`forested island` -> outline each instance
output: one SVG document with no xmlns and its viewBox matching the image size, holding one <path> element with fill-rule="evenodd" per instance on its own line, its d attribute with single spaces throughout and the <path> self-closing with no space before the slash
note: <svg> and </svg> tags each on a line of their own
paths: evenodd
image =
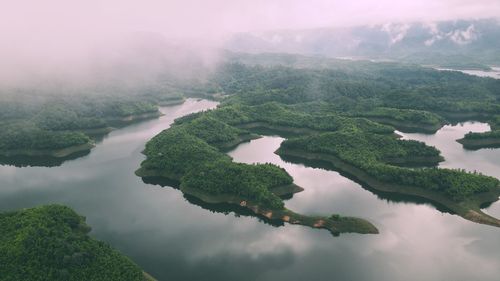
<svg viewBox="0 0 500 281">
<path fill-rule="evenodd" d="M 152 277 L 145 273 L 132 261 L 105 243 L 96 240 L 87 236 L 91 228 L 85 223 L 85 219 L 69 208 L 61 205 L 47 205 L 39 207 L 10 212 L 0 213 L 0 247 L 1 251 L 0 260 L 0 280 L 4 281 L 23 280 L 36 280 L 45 281 L 70 280 L 121 281 L 125 280 L 136 281 L 155 281 Z"/>
<path fill-rule="evenodd" d="M 293 55 L 268 54 L 252 55 L 229 53 L 216 69 L 205 78 L 184 82 L 174 81 L 161 82 L 129 88 L 107 87 L 74 90 L 34 89 L 1 89 L 0 112 L 0 156 L 42 156 L 63 157 L 89 150 L 93 147 L 95 139 L 110 132 L 115 127 L 123 126 L 133 122 L 159 116 L 158 106 L 176 105 L 190 97 L 215 99 L 234 104 L 256 105 L 274 101 L 287 106 L 291 110 L 297 110 L 318 115 L 326 114 L 341 117 L 357 117 L 393 127 L 404 132 L 434 133 L 449 121 L 479 120 L 488 122 L 493 130 L 489 133 L 470 133 L 461 141 L 467 149 L 497 146 L 499 142 L 498 131 L 500 109 L 496 101 L 498 80 L 476 77 L 456 72 L 442 72 L 413 65 L 393 63 L 378 63 L 332 59 L 323 59 Z M 260 124 L 247 124 L 254 127 Z"/>
<path fill-rule="evenodd" d="M 433 133 L 449 122 L 480 120 L 489 122 L 492 132 L 467 134 L 461 142 L 467 147 L 490 146 L 498 140 L 500 105 L 498 101 L 500 80 L 476 77 L 456 72 L 443 72 L 414 65 L 382 62 L 352 61 L 275 54 L 253 55 L 230 54 L 203 79 L 190 82 L 126 89 L 119 95 L 109 94 L 109 89 L 86 95 L 71 94 L 37 95 L 29 91 L 14 92 L 1 98 L 0 155 L 6 157 L 18 155 L 63 157 L 91 149 L 97 136 L 137 120 L 160 116 L 159 106 L 181 103 L 189 96 L 221 100 L 217 109 L 190 115 L 177 119 L 173 126 L 148 142 L 144 151 L 146 158 L 136 175 L 146 178 L 159 177 L 169 179 L 183 192 L 210 203 L 228 203 L 242 206 L 261 216 L 280 221 L 328 229 L 334 234 L 346 232 L 377 233 L 375 226 L 363 219 L 338 215 L 308 216 L 286 209 L 283 198 L 301 190 L 286 171 L 272 164 L 250 165 L 233 162 L 225 153 L 239 144 L 257 138 L 264 132 L 270 132 L 287 138 L 277 153 L 284 156 L 321 160 L 332 164 L 332 169 L 340 171 L 374 189 L 421 197 L 445 206 L 453 212 L 469 220 L 499 226 L 499 221 L 480 212 L 480 205 L 498 200 L 499 183 L 496 178 L 464 171 L 435 168 L 443 159 L 438 150 L 416 141 L 399 140 L 395 131 Z"/>
<path fill-rule="evenodd" d="M 481 133 L 468 132 L 463 138 L 456 141 L 462 144 L 464 148 L 474 150 L 484 148 L 496 148 L 500 147 L 500 116 L 496 115 L 493 119 L 492 117 L 488 122 L 492 130 L 487 132 Z"/>
<path fill-rule="evenodd" d="M 250 165 L 233 162 L 231 158 L 220 150 L 247 140 L 252 136 L 249 132 L 232 126 L 219 120 L 212 116 L 203 115 L 190 116 L 177 123 L 170 129 L 166 130 L 147 143 L 144 153 L 148 158 L 135 173 L 142 178 L 163 178 L 168 180 L 178 187 L 183 193 L 194 196 L 208 203 L 224 203 L 237 204 L 269 219 L 327 229 L 335 235 L 345 232 L 372 233 L 378 233 L 377 229 L 370 223 L 362 219 L 334 215 L 330 216 L 308 216 L 299 214 L 285 208 L 281 198 L 303 190 L 299 187 L 293 184 L 293 180 L 284 169 L 271 164 Z"/>
<path fill-rule="evenodd" d="M 466 219 L 479 223 L 500 226 L 500 221 L 481 212 L 480 208 L 483 204 L 497 201 L 500 194 L 500 183 L 498 179 L 477 173 L 434 167 L 443 159 L 438 150 L 419 141 L 399 140 L 394 133 L 395 128 L 402 131 L 433 133 L 450 121 L 475 119 L 492 120 L 500 111 L 500 106 L 497 102 L 500 86 L 500 81 L 476 77 L 454 72 L 442 72 L 413 65 L 403 65 L 395 63 L 346 62 L 334 60 L 323 62 L 319 68 L 312 67 L 314 60 L 288 56 L 276 57 L 265 65 L 258 64 L 262 59 L 258 56 L 243 56 L 238 63 L 225 63 L 211 78 L 225 97 L 217 109 L 191 115 L 177 119 L 174 125 L 148 142 L 144 151 L 147 157 L 136 174 L 142 177 L 161 177 L 174 180 L 184 193 L 193 195 L 207 202 L 223 202 L 244 205 L 262 215 L 287 222 L 291 218 L 281 199 L 272 192 L 274 187 L 291 185 L 293 181 L 285 171 L 270 164 L 252 165 L 235 163 L 223 153 L 224 149 L 254 138 L 262 129 L 287 138 L 276 153 L 284 156 L 325 161 L 332 164 L 333 169 L 347 174 L 373 189 L 418 197 L 437 203 Z M 366 233 L 365 224 L 349 224 L 349 231 Z M 279 65 L 283 58 L 295 67 L 286 67 Z M 324 219 L 320 221 L 330 222 L 340 232 L 344 232 L 341 226 Z M 344 218 L 335 214 L 329 218 Z M 316 227 L 327 223 L 314 223 Z"/>
<path fill-rule="evenodd" d="M 171 89 L 156 91 L 141 89 L 145 92 L 133 95 L 126 92 L 118 94 L 94 93 L 60 93 L 52 95 L 40 95 L 34 90 L 14 90 L 2 95 L 0 102 L 0 157 L 33 157 L 33 162 L 42 157 L 63 158 L 82 153 L 88 151 L 94 147 L 95 139 L 103 136 L 117 127 L 121 127 L 135 122 L 161 116 L 158 106 L 178 104 L 184 102 L 184 97 L 177 92 Z"/>
</svg>

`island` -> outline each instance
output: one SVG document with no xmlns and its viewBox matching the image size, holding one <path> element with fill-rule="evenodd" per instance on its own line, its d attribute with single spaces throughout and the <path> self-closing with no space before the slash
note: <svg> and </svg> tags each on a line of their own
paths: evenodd
<svg viewBox="0 0 500 281">
<path fill-rule="evenodd" d="M 500 221 L 482 212 L 480 207 L 498 200 L 500 193 L 500 180 L 490 176 L 453 169 L 437 168 L 444 159 L 436 148 L 417 141 L 399 139 L 394 130 L 434 133 L 450 120 L 491 119 L 500 112 L 500 105 L 496 102 L 500 87 L 499 81 L 452 72 L 442 72 L 412 65 L 386 63 L 323 61 L 320 67 L 314 68 L 315 59 L 305 60 L 299 57 L 301 67 L 279 66 L 279 56 L 266 65 L 259 65 L 260 57 L 248 55 L 243 58 L 244 63 L 227 63 L 221 66 L 212 78 L 224 94 L 220 105 L 216 109 L 181 117 L 169 128 L 148 142 L 144 151 L 146 159 L 135 173 L 142 178 L 162 178 L 170 181 L 172 186 L 184 193 L 209 203 L 225 203 L 242 206 L 261 216 L 282 221 L 329 229 L 333 234 L 342 232 L 377 233 L 376 227 L 363 219 L 334 215 L 307 217 L 287 209 L 281 196 L 299 191 L 286 171 L 271 164 L 248 164 L 234 163 L 224 150 L 264 134 L 278 135 L 286 138 L 276 153 L 299 161 L 316 160 L 328 163 L 331 168 L 361 183 L 365 188 L 423 199 L 444 207 L 448 211 L 471 221 L 499 227 Z M 279 187 L 282 193 L 278 194 L 274 190 Z"/>
<path fill-rule="evenodd" d="M 62 93 L 54 96 L 44 95 L 39 96 L 36 92 L 18 92 L 14 91 L 0 98 L 0 156 L 3 163 L 16 163 L 18 157 L 24 157 L 23 163 L 34 165 L 38 165 L 40 158 L 68 159 L 75 158 L 90 152 L 97 141 L 117 127 L 122 127 L 136 122 L 161 116 L 159 109 L 160 104 L 167 104 L 172 105 L 184 102 L 185 98 L 176 92 L 156 93 L 152 96 L 147 94 L 124 96 L 117 94 L 102 93 L 67 95 Z M 16 94 L 22 98 L 15 98 Z"/>
<path fill-rule="evenodd" d="M 420 164 L 431 163 L 438 160 L 435 151 L 421 143 L 395 140 L 392 145 L 384 142 L 381 137 L 368 134 L 344 132 L 336 132 L 290 139 L 283 142 L 277 153 L 282 156 L 291 156 L 297 159 L 324 161 L 332 165 L 333 169 L 341 172 L 378 191 L 394 193 L 419 197 L 437 203 L 463 218 L 475 222 L 500 227 L 500 220 L 483 213 L 480 208 L 485 204 L 497 201 L 500 195 L 500 180 L 477 173 L 469 173 L 463 170 L 446 169 L 433 167 L 427 168 L 407 168 L 400 165 L 409 164 Z"/>
<path fill-rule="evenodd" d="M 47 205 L 28 209 L 0 213 L 0 280 L 37 280 L 44 281 L 73 280 L 116 281 L 156 281 L 150 275 L 142 271 L 134 262 L 105 243 L 96 240 L 88 236 L 90 228 L 85 222 L 85 218 L 79 215 L 69 208 L 61 205 Z"/>
<path fill-rule="evenodd" d="M 0 135 L 0 155 L 5 157 L 20 156 L 31 156 L 35 157 L 46 156 L 61 158 L 69 156 L 76 153 L 88 151 L 94 147 L 94 142 L 90 137 L 81 132 L 55 131 L 50 131 L 42 129 L 30 122 L 18 122 L 1 125 L 2 131 Z"/>
<path fill-rule="evenodd" d="M 243 136 L 250 134 L 248 132 L 225 123 L 208 114 L 196 114 L 183 119 L 170 128 L 162 132 L 147 143 L 144 153 L 147 157 L 136 174 L 143 178 L 161 178 L 169 180 L 173 186 L 178 188 L 184 193 L 195 197 L 207 203 L 225 203 L 237 205 L 248 209 L 258 215 L 274 220 L 318 228 L 325 228 L 335 235 L 346 232 L 369 233 L 378 233 L 377 229 L 370 223 L 363 219 L 337 215 L 317 216 L 309 216 L 297 213 L 285 208 L 282 197 L 304 190 L 295 185 L 290 175 L 283 169 L 272 164 L 258 164 L 252 165 L 233 162 L 221 149 L 227 147 L 226 143 L 234 144 L 246 140 Z M 219 112 L 216 110 L 209 113 Z"/>
<path fill-rule="evenodd" d="M 353 112 L 353 116 L 364 117 L 373 121 L 392 126 L 401 131 L 407 133 L 422 133 L 431 134 L 435 133 L 443 126 L 448 123 L 445 119 L 437 114 L 422 110 L 404 109 L 382 107 L 378 107 L 368 111 L 363 111 L 361 110 Z"/>
<path fill-rule="evenodd" d="M 485 148 L 500 148 L 500 116 L 496 116 L 496 117 L 488 121 L 491 127 L 491 131 L 481 133 L 471 132 L 467 133 L 462 139 L 457 140 L 457 142 L 461 143 L 465 149 L 475 150 Z"/>
</svg>

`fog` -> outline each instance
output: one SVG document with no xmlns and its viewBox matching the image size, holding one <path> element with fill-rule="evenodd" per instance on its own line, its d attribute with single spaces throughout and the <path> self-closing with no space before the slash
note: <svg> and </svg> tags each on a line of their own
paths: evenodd
<svg viewBox="0 0 500 281">
<path fill-rule="evenodd" d="M 111 0 L 105 1 L 93 0 L 79 1 L 57 0 L 2 0 L 0 8 L 0 60 L 2 64 L 0 71 L 0 83 L 11 85 L 25 84 L 29 82 L 56 79 L 67 81 L 89 81 L 95 79 L 109 79 L 126 74 L 128 80 L 137 74 L 141 79 L 157 72 L 166 67 L 177 70 L 184 69 L 183 76 L 190 72 L 188 67 L 178 67 L 189 60 L 193 66 L 193 58 L 205 66 L 209 66 L 218 60 L 218 51 L 233 33 L 286 29 L 299 29 L 376 24 L 389 22 L 428 21 L 500 17 L 500 0 L 442 0 L 402 1 L 380 0 L 340 1 L 313 0 L 305 1 L 275 0 L 256 0 L 252 1 L 228 0 L 197 1 L 193 0 Z"/>
</svg>

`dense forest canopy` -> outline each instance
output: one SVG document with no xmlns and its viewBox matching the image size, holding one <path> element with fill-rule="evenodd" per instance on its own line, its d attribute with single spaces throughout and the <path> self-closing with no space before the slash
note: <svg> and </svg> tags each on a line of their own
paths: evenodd
<svg viewBox="0 0 500 281">
<path fill-rule="evenodd" d="M 264 61 L 260 55 L 248 56 L 243 55 L 243 60 L 239 56 L 220 67 L 213 78 L 225 94 L 229 96 L 224 102 L 229 103 L 255 105 L 272 102 L 278 102 L 309 113 L 328 114 L 336 113 L 341 115 L 365 117 L 372 120 L 394 126 L 399 129 L 415 130 L 431 133 L 436 131 L 444 124 L 451 121 L 478 120 L 489 122 L 493 130 L 498 130 L 498 115 L 500 111 L 500 79 L 476 77 L 455 71 L 440 71 L 415 65 L 389 62 L 348 61 L 336 59 L 326 59 L 287 55 L 278 56 L 266 55 L 265 58 L 271 58 L 265 66 L 256 63 Z M 284 67 L 292 59 L 297 60 L 300 67 Z"/>
<path fill-rule="evenodd" d="M 0 110 L 0 148 L 9 149 L 11 143 L 20 143 L 15 148 L 34 149 L 39 147 L 56 148 L 67 147 L 87 141 L 83 135 L 60 134 L 59 131 L 79 131 L 85 133 L 115 125 L 125 118 L 144 114 L 154 116 L 159 105 L 181 100 L 186 97 L 202 97 L 222 99 L 224 103 L 237 106 L 262 105 L 268 108 L 257 109 L 257 114 L 243 110 L 256 122 L 256 117 L 273 121 L 277 124 L 289 122 L 304 122 L 286 116 L 288 110 L 299 110 L 312 115 L 315 120 L 303 121 L 313 124 L 318 129 L 353 122 L 353 119 L 340 120 L 344 117 L 362 117 L 401 129 L 434 132 L 449 119 L 467 119 L 474 118 L 488 121 L 495 130 L 500 110 L 500 80 L 475 77 L 458 72 L 440 71 L 409 64 L 386 62 L 352 61 L 288 55 L 270 54 L 252 55 L 227 53 L 213 72 L 207 70 L 202 79 L 184 81 L 173 79 L 159 80 L 153 83 L 131 86 L 107 84 L 103 86 L 82 88 L 19 88 L 1 89 Z M 44 144 L 20 141 L 6 126 L 31 128 L 34 135 L 44 134 L 50 136 Z M 385 129 L 376 123 L 366 123 L 367 127 Z M 60 138 L 60 142 L 51 141 Z"/>
<path fill-rule="evenodd" d="M 68 207 L 57 205 L 48 205 L 29 209 L 25 209 L 13 212 L 0 213 L 0 269 L 0 280 L 4 281 L 19 280 L 29 280 L 52 281 L 61 280 L 82 281 L 86 280 L 119 281 L 125 280 L 136 281 L 143 281 L 144 277 L 141 269 L 129 259 L 104 243 L 91 238 L 87 235 L 91 228 L 85 224 L 85 220 Z"/>
<path fill-rule="evenodd" d="M 241 135 L 249 135 L 260 127 L 279 133 L 291 133 L 277 153 L 286 155 L 287 150 L 333 156 L 363 172 L 382 183 L 414 188 L 439 195 L 462 212 L 462 217 L 471 208 L 476 209 L 476 199 L 489 197 L 499 193 L 499 181 L 495 178 L 476 173 L 431 167 L 443 160 L 438 149 L 417 141 L 399 140 L 393 129 L 421 129 L 432 133 L 451 120 L 477 118 L 495 124 L 500 110 L 500 81 L 470 76 L 456 72 L 444 72 L 412 65 L 393 63 L 352 62 L 335 64 L 338 60 L 323 63 L 321 68 L 314 68 L 312 59 L 298 68 L 273 65 L 246 64 L 230 62 L 223 64 L 214 74 L 211 81 L 214 88 L 225 97 L 217 109 L 193 114 L 177 119 L 172 127 L 162 132 L 147 144 L 145 152 L 147 157 L 137 174 L 144 176 L 158 175 L 178 179 L 181 188 L 196 189 L 213 194 L 234 194 L 272 208 L 283 209 L 283 203 L 268 190 L 274 185 L 264 180 L 264 186 L 258 180 L 265 171 L 287 179 L 287 173 L 272 166 L 237 164 L 220 152 L 222 144 L 247 141 Z"/>
</svg>

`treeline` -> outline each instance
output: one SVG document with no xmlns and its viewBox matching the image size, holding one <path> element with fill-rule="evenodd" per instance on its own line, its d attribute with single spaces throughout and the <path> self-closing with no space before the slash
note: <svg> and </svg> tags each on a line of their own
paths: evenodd
<svg viewBox="0 0 500 281">
<path fill-rule="evenodd" d="M 288 149 L 300 151 L 306 153 L 317 153 L 334 156 L 347 163 L 360 169 L 374 178 L 386 183 L 393 183 L 441 192 L 455 201 L 463 201 L 476 194 L 497 189 L 500 183 L 496 178 L 485 176 L 475 173 L 468 173 L 462 170 L 455 170 L 436 168 L 416 168 L 412 169 L 396 166 L 386 159 L 402 158 L 411 160 L 420 157 L 439 157 L 439 151 L 422 143 L 415 141 L 397 140 L 382 136 L 361 132 L 335 132 L 307 136 L 299 138 L 289 139 L 283 142 L 280 149 L 284 151 Z"/>
<path fill-rule="evenodd" d="M 442 72 L 417 66 L 392 63 L 343 62 L 338 64 L 326 65 L 322 68 L 313 68 L 306 64 L 299 68 L 278 66 L 245 65 L 238 63 L 224 63 L 211 78 L 213 91 L 226 97 L 217 109 L 193 114 L 177 119 L 172 127 L 152 139 L 146 146 L 145 154 L 147 158 L 136 173 L 141 176 L 162 176 L 179 181 L 180 188 L 196 189 L 213 195 L 224 194 L 236 195 L 275 209 L 283 208 L 283 202 L 268 190 L 273 186 L 280 184 L 288 184 L 293 181 L 286 172 L 274 165 L 257 165 L 237 164 L 219 150 L 224 143 L 237 141 L 242 135 L 247 134 L 259 126 L 280 132 L 300 132 L 282 143 L 280 151 L 292 150 L 333 156 L 359 169 L 383 183 L 408 186 L 435 191 L 457 202 L 464 202 L 479 194 L 490 191 L 498 191 L 499 181 L 494 178 L 460 170 L 433 168 L 409 168 L 405 166 L 436 166 L 442 159 L 438 150 L 421 142 L 395 139 L 394 128 L 367 119 L 385 118 L 400 124 L 412 123 L 422 127 L 431 126 L 435 130 L 447 122 L 443 116 L 480 116 L 490 119 L 500 113 L 500 81 L 475 77 L 455 72 Z"/>
<path fill-rule="evenodd" d="M 376 63 L 352 62 L 335 62 L 323 68 L 316 68 L 308 65 L 309 68 L 294 68 L 279 66 L 250 66 L 237 63 L 227 64 L 220 68 L 214 78 L 227 95 L 232 95 L 232 102 L 254 105 L 275 101 L 286 104 L 296 104 L 312 102 L 327 102 L 336 110 L 364 113 L 372 111 L 380 115 L 380 108 L 390 108 L 429 111 L 439 115 L 451 113 L 465 113 L 483 115 L 500 114 L 500 106 L 498 102 L 500 95 L 500 80 L 476 77 L 457 72 L 441 71 L 416 66 L 393 63 Z M 424 120 L 434 123 L 438 117 L 420 113 L 399 111 L 396 115 L 406 114 L 410 120 Z"/>
<path fill-rule="evenodd" d="M 393 127 L 385 125 L 362 118 L 355 118 L 342 116 L 334 112 L 311 114 L 307 112 L 299 110 L 294 106 L 290 106 L 274 102 L 270 102 L 253 106 L 229 103 L 208 112 L 189 115 L 176 119 L 175 123 L 180 124 L 194 120 L 199 117 L 206 115 L 225 123 L 235 126 L 257 122 L 261 122 L 274 125 L 297 128 L 306 128 L 321 131 L 334 131 L 344 129 L 359 129 L 365 131 L 381 134 L 392 134 L 394 130 Z"/>
<path fill-rule="evenodd" d="M 491 131 L 480 133 L 474 132 L 470 132 L 464 135 L 463 139 L 457 140 L 464 145 L 465 148 L 472 149 L 477 149 L 491 147 L 498 147 L 500 143 L 500 115 L 497 115 L 489 120 L 488 122 L 490 126 Z"/>
<path fill-rule="evenodd" d="M 236 127 L 254 122 L 259 122 L 291 128 L 307 128 L 325 132 L 336 132 L 351 137 L 345 144 L 356 145 L 349 150 L 341 148 L 344 152 L 375 158 L 369 161 L 382 161 L 410 163 L 417 158 L 425 158 L 432 165 L 441 160 L 438 150 L 416 141 L 399 141 L 392 134 L 393 128 L 366 119 L 341 116 L 335 113 L 325 114 L 310 114 L 282 104 L 272 102 L 253 106 L 231 103 L 220 106 L 216 109 L 189 115 L 177 119 L 172 127 L 162 132 L 147 143 L 144 153 L 147 157 L 137 174 L 141 176 L 162 176 L 179 181 L 181 189 L 185 187 L 204 191 L 212 195 L 223 194 L 233 194 L 278 209 L 283 207 L 281 200 L 270 192 L 268 188 L 292 183 L 292 178 L 284 171 L 273 165 L 250 165 L 233 163 L 226 155 L 219 151 L 225 143 L 237 141 L 241 135 L 247 135 L 251 133 Z M 359 146 L 366 154 L 357 150 Z"/>
<path fill-rule="evenodd" d="M 495 130 L 493 131 L 485 132 L 481 133 L 477 133 L 471 132 L 467 133 L 464 137 L 464 139 L 471 140 L 491 139 L 496 139 L 500 138 L 500 130 Z"/>
<path fill-rule="evenodd" d="M 28 121 L 20 121 L 22 122 L 8 123 L 0 125 L 0 152 L 8 152 L 12 150 L 50 150 L 59 149 L 86 144 L 91 142 L 91 139 L 86 135 L 80 132 L 53 131 L 43 130 L 32 123 Z"/>
<path fill-rule="evenodd" d="M 293 180 L 284 170 L 271 164 L 264 164 L 254 165 L 235 163 L 229 157 L 214 146 L 210 145 L 207 141 L 213 142 L 215 133 L 209 125 L 214 124 L 213 119 L 200 116 L 199 120 L 194 120 L 193 124 L 189 122 L 175 126 L 162 132 L 147 143 L 144 153 L 148 158 L 141 163 L 141 167 L 136 173 L 140 176 L 162 176 L 179 182 L 181 190 L 185 188 L 195 189 L 211 195 L 234 195 L 240 197 L 244 200 L 250 200 L 264 207 L 274 209 L 283 209 L 284 205 L 281 199 L 272 193 L 269 189 L 278 186 L 291 184 Z M 220 131 L 215 143 L 220 144 L 220 140 L 229 140 L 234 130 L 226 124 L 226 130 Z M 223 133 L 229 133 L 226 138 Z M 206 121 L 206 125 L 199 125 Z"/>
<path fill-rule="evenodd" d="M 137 265 L 107 244 L 93 239 L 87 235 L 91 228 L 85 224 L 85 220 L 68 207 L 57 205 L 48 205 L 39 207 L 12 212 L 0 213 L 0 280 L 5 281 L 19 280 L 56 281 L 80 281 L 94 280 L 111 281 L 134 280 L 143 281 L 144 277 L 142 271 Z"/>
<path fill-rule="evenodd" d="M 17 149 L 21 150 L 44 149 L 60 149 L 82 144 L 89 142 L 93 132 L 108 132 L 110 126 L 122 124 L 122 119 L 131 116 L 139 116 L 143 114 L 159 115 L 158 105 L 161 101 L 184 98 L 177 92 L 172 90 L 165 92 L 158 90 L 156 92 L 149 88 L 145 88 L 143 93 L 129 94 L 113 94 L 112 89 L 108 89 L 111 93 L 105 92 L 59 93 L 49 94 L 32 91 L 25 92 L 21 90 L 3 93 L 0 99 L 0 150 Z"/>
<path fill-rule="evenodd" d="M 356 116 L 369 118 L 372 117 L 383 119 L 385 118 L 396 121 L 411 125 L 412 124 L 424 126 L 433 126 L 440 127 L 445 124 L 445 119 L 437 114 L 426 111 L 409 109 L 402 109 L 382 107 L 377 107 L 373 109 L 368 111 L 353 112 L 352 115 Z"/>
</svg>

